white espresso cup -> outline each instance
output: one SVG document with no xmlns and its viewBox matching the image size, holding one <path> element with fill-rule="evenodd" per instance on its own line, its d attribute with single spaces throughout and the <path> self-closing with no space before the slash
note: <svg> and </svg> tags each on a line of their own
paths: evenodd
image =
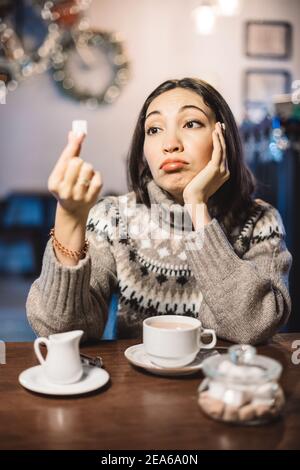
<svg viewBox="0 0 300 470">
<path fill-rule="evenodd" d="M 196 318 L 179 315 L 163 315 L 148 318 L 143 321 L 143 342 L 145 350 L 152 362 L 158 366 L 170 368 L 178 368 L 183 367 L 191 363 L 201 349 L 206 349 L 213 348 L 216 344 L 217 339 L 215 331 L 211 329 L 204 329 L 200 321 Z M 211 335 L 212 338 L 210 343 L 203 343 L 202 340 L 203 335 Z"/>
<path fill-rule="evenodd" d="M 37 338 L 34 342 L 34 349 L 37 357 L 41 365 L 42 365 L 45 376 L 49 381 L 58 384 L 70 384 L 79 381 L 82 376 L 83 371 L 79 349 L 79 343 L 83 333 L 81 329 L 72 331 L 50 335 L 49 338 L 41 337 Z M 46 359 L 41 355 L 40 346 L 41 343 L 45 344 L 47 348 L 47 354 Z"/>
</svg>

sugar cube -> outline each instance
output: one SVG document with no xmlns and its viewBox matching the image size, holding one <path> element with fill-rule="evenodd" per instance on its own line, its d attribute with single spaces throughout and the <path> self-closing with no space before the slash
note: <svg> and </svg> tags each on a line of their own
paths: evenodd
<svg viewBox="0 0 300 470">
<path fill-rule="evenodd" d="M 72 121 L 72 132 L 77 135 L 78 135 L 81 133 L 83 133 L 87 135 L 87 121 L 85 120 L 76 120 Z"/>
<path fill-rule="evenodd" d="M 278 389 L 278 385 L 273 383 L 266 383 L 264 384 L 259 386 L 255 391 L 255 398 L 262 399 L 272 399 L 275 393 Z"/>
<path fill-rule="evenodd" d="M 245 391 L 229 389 L 224 393 L 223 401 L 227 404 L 238 408 L 248 402 L 248 395 Z"/>
<path fill-rule="evenodd" d="M 222 383 L 215 381 L 211 381 L 209 385 L 209 395 L 214 398 L 219 399 L 223 399 L 224 394 L 226 390 L 226 388 Z"/>
</svg>

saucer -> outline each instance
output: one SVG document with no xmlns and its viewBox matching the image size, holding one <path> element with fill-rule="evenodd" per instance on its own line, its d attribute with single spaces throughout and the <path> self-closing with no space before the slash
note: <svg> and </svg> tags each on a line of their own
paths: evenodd
<svg viewBox="0 0 300 470">
<path fill-rule="evenodd" d="M 152 373 L 157 375 L 178 376 L 185 375 L 189 375 L 198 372 L 202 367 L 202 363 L 204 359 L 213 355 L 219 355 L 218 351 L 213 349 L 200 351 L 197 355 L 194 361 L 186 366 L 178 368 L 171 368 L 161 367 L 153 363 L 145 351 L 143 344 L 139 344 L 130 347 L 125 350 L 124 354 L 128 361 L 132 364 L 139 367 L 143 368 Z"/>
<path fill-rule="evenodd" d="M 83 365 L 83 376 L 78 382 L 70 384 L 64 385 L 55 384 L 51 382 L 49 382 L 45 376 L 41 364 L 30 368 L 22 372 L 19 376 L 19 381 L 22 386 L 31 391 L 49 395 L 74 395 L 86 393 L 93 391 L 105 385 L 109 379 L 109 375 L 107 371 L 101 368 L 87 365 Z"/>
</svg>

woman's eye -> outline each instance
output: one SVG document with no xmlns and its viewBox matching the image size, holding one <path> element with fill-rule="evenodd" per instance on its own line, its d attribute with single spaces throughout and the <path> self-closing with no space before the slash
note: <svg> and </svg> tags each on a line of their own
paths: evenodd
<svg viewBox="0 0 300 470">
<path fill-rule="evenodd" d="M 202 127 L 203 125 L 200 121 L 196 120 L 191 120 L 186 123 L 184 127 L 186 127 L 190 129 Z M 146 130 L 146 134 L 149 135 L 153 135 L 157 134 L 160 129 L 161 128 L 155 127 L 151 127 Z"/>
<path fill-rule="evenodd" d="M 190 120 L 192 121 L 188 121 L 185 125 L 186 126 L 189 128 L 200 127 L 202 126 L 202 123 L 200 121 L 194 120 Z M 193 126 L 193 124 L 197 124 L 197 126 Z"/>
<path fill-rule="evenodd" d="M 152 132 L 155 131 L 156 131 L 160 128 L 156 127 L 149 127 L 151 128 L 147 129 L 146 134 L 149 135 L 153 135 L 158 133 L 156 132 Z"/>
</svg>

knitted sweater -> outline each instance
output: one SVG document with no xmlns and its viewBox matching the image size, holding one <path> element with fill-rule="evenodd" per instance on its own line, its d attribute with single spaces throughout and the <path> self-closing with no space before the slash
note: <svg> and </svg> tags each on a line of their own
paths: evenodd
<svg viewBox="0 0 300 470">
<path fill-rule="evenodd" d="M 256 344 L 267 340 L 287 321 L 291 308 L 288 286 L 288 276 L 292 259 L 285 245 L 285 231 L 278 211 L 272 205 L 257 199 L 258 206 L 248 214 L 247 222 L 241 227 L 237 227 L 226 237 L 224 228 L 215 218 L 201 230 L 193 230 L 192 226 L 186 223 L 186 208 L 177 204 L 152 180 L 147 186 L 152 208 L 137 205 L 134 191 L 119 197 L 106 197 L 99 200 L 89 213 L 86 232 L 90 243 L 88 254 L 75 266 L 65 267 L 57 260 L 50 240 L 46 246 L 40 277 L 32 284 L 26 304 L 28 319 L 36 333 L 43 336 L 73 329 L 84 329 L 84 339 L 101 339 L 108 316 L 108 305 L 113 291 L 118 293 L 117 338 L 141 338 L 142 322 L 148 316 L 170 314 L 186 315 L 200 318 L 204 327 L 215 329 L 218 337 L 235 342 Z M 160 208 L 153 212 L 152 207 Z"/>
</svg>

